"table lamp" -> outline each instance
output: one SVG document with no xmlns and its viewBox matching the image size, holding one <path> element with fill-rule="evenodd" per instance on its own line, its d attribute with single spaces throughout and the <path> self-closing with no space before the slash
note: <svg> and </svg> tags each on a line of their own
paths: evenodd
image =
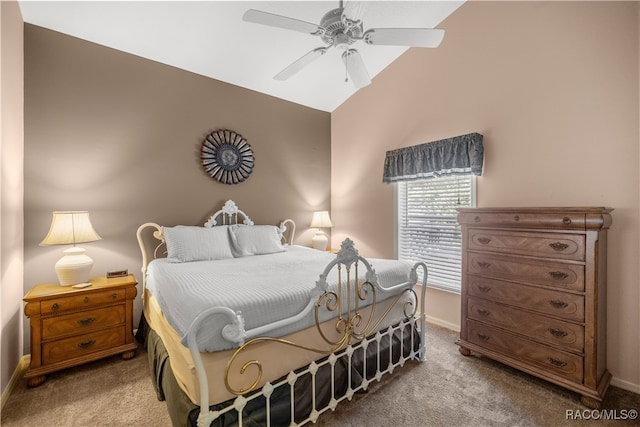
<svg viewBox="0 0 640 427">
<path fill-rule="evenodd" d="M 318 228 L 318 230 L 312 239 L 312 247 L 315 249 L 323 250 L 323 251 L 327 249 L 328 239 L 327 235 L 320 228 L 332 228 L 332 223 L 328 211 L 316 211 L 313 213 L 312 220 L 310 226 L 312 228 Z"/>
<path fill-rule="evenodd" d="M 96 241 L 101 239 L 92 226 L 88 211 L 54 211 L 50 228 L 48 233 L 40 245 L 57 245 L 72 244 L 73 246 L 63 251 L 64 255 L 55 265 L 55 269 L 59 282 L 61 286 L 68 286 L 88 282 L 93 264 L 93 260 L 85 254 L 85 249 L 75 246 L 78 243 L 83 243 Z"/>
</svg>

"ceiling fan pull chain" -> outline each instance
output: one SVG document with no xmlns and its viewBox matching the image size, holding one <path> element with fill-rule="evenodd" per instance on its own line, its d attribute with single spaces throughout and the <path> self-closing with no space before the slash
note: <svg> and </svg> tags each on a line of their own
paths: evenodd
<svg viewBox="0 0 640 427">
<path fill-rule="evenodd" d="M 348 79 L 348 52 L 344 52 L 347 53 L 345 56 L 345 83 L 349 81 Z"/>
</svg>

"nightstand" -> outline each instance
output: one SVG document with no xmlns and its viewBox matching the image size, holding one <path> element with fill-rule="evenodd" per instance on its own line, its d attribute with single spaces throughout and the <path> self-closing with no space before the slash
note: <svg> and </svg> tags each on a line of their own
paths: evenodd
<svg viewBox="0 0 640 427">
<path fill-rule="evenodd" d="M 130 359 L 135 355 L 136 345 L 133 335 L 133 301 L 137 294 L 135 276 L 129 275 L 124 277 L 114 278 L 98 277 L 90 280 L 91 286 L 84 288 L 63 287 L 57 284 L 38 284 L 28 291 L 24 298 L 25 303 L 24 312 L 30 321 L 31 339 L 31 358 L 30 367 L 25 376 L 28 386 L 38 386 L 46 380 L 45 374 L 75 366 L 116 354 L 122 354 L 123 359 Z"/>
</svg>

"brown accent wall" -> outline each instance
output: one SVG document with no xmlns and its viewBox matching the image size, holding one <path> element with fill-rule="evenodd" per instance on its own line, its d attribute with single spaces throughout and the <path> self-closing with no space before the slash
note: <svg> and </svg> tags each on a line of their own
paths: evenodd
<svg viewBox="0 0 640 427">
<path fill-rule="evenodd" d="M 52 210 L 88 210 L 95 228 L 103 240 L 82 245 L 94 260 L 93 274 L 102 275 L 109 269 L 128 269 L 140 279 L 140 257 L 135 235 L 138 225 L 151 221 L 164 225 L 201 224 L 228 199 L 233 199 L 256 223 L 277 224 L 285 218 L 293 218 L 298 226 L 297 243 L 309 245 L 314 232 L 308 228 L 313 210 L 330 209 L 330 114 L 218 81 L 35 26 L 25 25 L 25 291 L 38 282 L 57 280 L 53 267 L 64 247 L 38 247 L 48 230 Z M 256 159 L 254 171 L 247 181 L 236 185 L 221 184 L 208 176 L 200 164 L 200 148 L 205 134 L 218 129 L 231 129 L 243 135 L 252 146 Z M 136 302 L 137 314 L 141 308 L 139 297 Z"/>
<path fill-rule="evenodd" d="M 22 354 L 23 333 L 22 328 L 23 262 L 23 161 L 24 134 L 23 121 L 23 20 L 17 1 L 1 1 L 0 6 L 0 188 L 0 353 L 0 389 L 3 394 L 2 404 L 6 402 L 8 387 Z"/>
<path fill-rule="evenodd" d="M 638 2 L 467 2 L 439 26 L 447 31 L 443 42 L 438 49 L 411 49 L 332 113 L 332 195 L 333 245 L 349 235 L 365 256 L 394 256 L 394 186 L 381 184 L 385 151 L 472 132 L 484 134 L 485 172 L 477 181 L 477 206 L 610 206 L 615 208 L 609 237 L 608 280 L 608 365 L 618 384 L 640 391 L 640 367 L 635 356 L 640 352 L 639 317 L 640 292 L 639 279 L 640 180 L 638 66 Z M 460 295 L 430 289 L 427 298 L 427 315 L 451 327 L 460 327 Z"/>
</svg>

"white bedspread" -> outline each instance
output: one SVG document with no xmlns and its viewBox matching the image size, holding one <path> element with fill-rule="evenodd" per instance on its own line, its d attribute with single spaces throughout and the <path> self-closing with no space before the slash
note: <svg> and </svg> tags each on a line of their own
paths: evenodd
<svg viewBox="0 0 640 427">
<path fill-rule="evenodd" d="M 333 254 L 299 246 L 288 246 L 286 252 L 221 260 L 178 263 L 168 259 L 156 259 L 149 264 L 147 272 L 147 288 L 155 297 L 168 321 L 182 337 L 182 343 L 186 346 L 186 332 L 198 313 L 211 306 L 221 306 L 242 312 L 247 330 L 293 316 L 302 310 L 310 300 L 312 290 L 325 267 L 335 258 Z M 380 285 L 386 287 L 407 282 L 412 264 L 408 262 L 392 260 L 368 259 L 378 276 Z M 214 351 L 230 349 L 236 346 L 222 337 L 221 330 L 226 322 L 214 318 L 206 324 L 205 332 L 199 341 L 200 351 Z M 270 336 L 279 336 L 314 325 L 314 319 L 312 314 L 304 320 L 269 333 Z M 330 288 L 335 289 L 337 285 L 337 275 L 335 268 L 327 279 Z M 359 272 L 360 280 L 364 280 L 366 269 L 362 264 Z M 378 296 L 378 301 L 388 296 Z"/>
</svg>

